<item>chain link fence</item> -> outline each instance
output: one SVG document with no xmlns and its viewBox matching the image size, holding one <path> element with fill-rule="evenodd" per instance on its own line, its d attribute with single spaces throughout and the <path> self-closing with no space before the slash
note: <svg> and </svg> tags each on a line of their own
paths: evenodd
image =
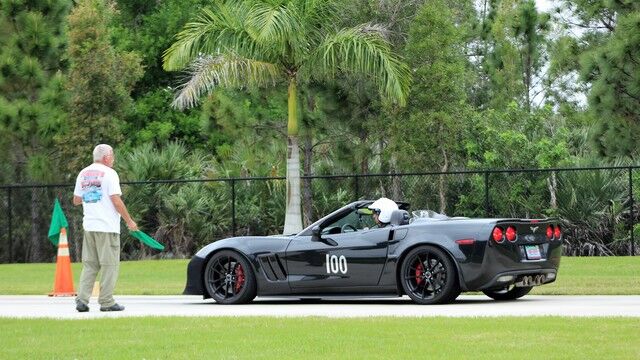
<svg viewBox="0 0 640 360">
<path fill-rule="evenodd" d="M 555 217 L 562 219 L 565 229 L 565 255 L 636 255 L 637 249 L 636 240 L 640 234 L 639 207 L 635 200 L 640 183 L 639 166 L 590 168 L 497 170 L 396 174 L 302 176 L 302 212 L 305 226 L 349 202 L 360 199 L 374 199 L 384 196 L 411 204 L 411 209 L 431 209 L 451 216 L 532 218 Z M 166 251 L 159 253 L 145 247 L 128 235 L 123 225 L 121 238 L 123 260 L 156 257 L 179 258 L 189 257 L 202 246 L 212 241 L 230 236 L 276 234 L 281 232 L 285 214 L 286 180 L 282 177 L 146 181 L 122 182 L 124 201 L 141 228 L 166 245 Z M 59 199 L 69 222 L 69 235 L 72 260 L 80 260 L 82 231 L 82 209 L 71 204 L 73 184 L 21 185 L 0 186 L 0 263 L 55 261 L 56 250 L 47 239 L 54 199 Z"/>
</svg>

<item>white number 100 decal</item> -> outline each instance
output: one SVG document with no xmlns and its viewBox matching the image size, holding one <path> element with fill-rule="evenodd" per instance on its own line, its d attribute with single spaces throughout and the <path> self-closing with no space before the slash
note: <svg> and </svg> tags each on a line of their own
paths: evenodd
<svg viewBox="0 0 640 360">
<path fill-rule="evenodd" d="M 339 259 L 337 255 L 332 255 L 326 254 L 326 267 L 327 273 L 336 273 L 340 272 L 343 274 L 347 274 L 347 261 L 345 256 L 340 256 Z"/>
</svg>

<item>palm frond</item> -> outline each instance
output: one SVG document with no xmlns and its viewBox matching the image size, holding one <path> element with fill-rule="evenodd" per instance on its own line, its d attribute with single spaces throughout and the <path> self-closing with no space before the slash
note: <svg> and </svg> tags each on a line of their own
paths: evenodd
<svg viewBox="0 0 640 360">
<path fill-rule="evenodd" d="M 257 2 L 251 8 L 248 18 L 248 24 L 256 41 L 257 42 L 275 50 L 277 55 L 287 57 L 299 55 L 301 51 L 305 51 L 308 47 L 304 42 L 303 24 L 299 13 L 295 3 L 291 2 L 284 3 L 274 2 Z"/>
<path fill-rule="evenodd" d="M 199 55 L 202 51 L 202 43 L 205 42 L 210 33 L 216 30 L 219 26 L 216 22 L 215 16 L 206 8 L 202 13 L 198 15 L 197 20 L 193 22 L 187 23 L 182 31 L 176 35 L 176 40 L 163 54 L 163 68 L 168 71 L 173 71 L 181 69 L 193 59 Z"/>
<path fill-rule="evenodd" d="M 181 69 L 202 54 L 216 54 L 230 50 L 243 56 L 253 58 L 262 58 L 264 51 L 256 42 L 247 26 L 247 17 L 249 9 L 245 2 L 235 1 L 220 3 L 214 3 L 211 8 L 203 9 L 194 22 L 187 23 L 182 31 L 176 35 L 176 40 L 163 54 L 163 66 L 165 70 L 172 71 Z"/>
<path fill-rule="evenodd" d="M 396 101 L 401 105 L 405 105 L 411 79 L 409 68 L 401 59 L 393 53 L 389 43 L 385 37 L 387 33 L 385 28 L 380 25 L 364 24 L 359 26 L 345 29 L 326 37 L 312 56 L 310 63 L 312 69 L 317 69 L 322 76 L 334 77 L 338 72 L 354 73 L 369 76 L 378 84 L 380 92 L 388 98 Z"/>
<path fill-rule="evenodd" d="M 331 0 L 304 0 L 296 3 L 298 7 L 298 11 L 301 15 L 303 22 L 313 28 L 317 28 L 327 24 L 334 25 L 340 17 L 341 11 L 341 3 Z"/>
<path fill-rule="evenodd" d="M 256 86 L 262 86 L 275 84 L 281 74 L 279 68 L 273 64 L 242 57 L 236 54 L 226 54 L 215 56 L 210 55 L 198 57 L 191 65 L 187 76 L 188 80 L 179 89 L 177 95 L 172 104 L 173 107 L 181 109 L 192 107 L 196 105 L 200 96 L 204 93 L 212 91 L 217 86 L 229 87 Z"/>
<path fill-rule="evenodd" d="M 324 38 L 324 34 L 327 33 L 327 27 L 334 27 L 339 21 L 342 10 L 342 2 L 331 0 L 305 0 L 296 2 L 304 29 L 305 37 L 311 42 L 313 42 L 312 46 L 316 45 Z"/>
</svg>

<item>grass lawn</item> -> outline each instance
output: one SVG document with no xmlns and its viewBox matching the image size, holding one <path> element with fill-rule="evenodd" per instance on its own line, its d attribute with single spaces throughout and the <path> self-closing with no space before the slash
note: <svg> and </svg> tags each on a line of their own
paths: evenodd
<svg viewBox="0 0 640 360">
<path fill-rule="evenodd" d="M 491 318 L 370 318 L 344 319 L 306 318 L 210 318 L 152 317 L 87 320 L 0 319 L 0 331 L 3 335 L 0 341 L 0 359 L 83 358 L 102 359 L 173 359 L 177 358 L 256 359 L 331 359 L 335 358 L 366 359 L 433 358 L 444 359 L 472 358 L 477 359 L 640 359 L 640 323 L 637 319 L 623 318 L 578 318 L 544 317 L 520 318 L 509 317 Z"/>
<path fill-rule="evenodd" d="M 534 288 L 532 294 L 636 294 L 640 294 L 640 257 L 563 257 L 557 281 L 552 284 Z M 186 280 L 186 269 L 188 260 L 147 260 L 121 262 L 120 274 L 116 289 L 116 294 L 139 295 L 174 295 L 181 294 Z M 46 294 L 52 290 L 55 270 L 55 264 L 0 264 L 0 294 L 9 295 L 27 295 Z M 80 276 L 81 264 L 73 263 L 74 280 L 77 285 Z"/>
<path fill-rule="evenodd" d="M 146 260 L 142 261 L 129 261 L 121 262 L 119 277 L 115 290 L 117 294 L 136 295 L 178 295 L 182 293 L 186 280 L 186 271 L 188 260 Z M 32 295 L 49 293 L 53 288 L 56 263 L 38 263 L 36 264 L 6 264 L 0 265 L 0 294 L 7 295 Z M 72 269 L 76 290 L 80 277 L 82 264 L 73 262 Z"/>
<path fill-rule="evenodd" d="M 640 256 L 632 257 L 562 257 L 558 277 L 554 283 L 534 288 L 530 294 L 577 295 L 581 294 L 590 295 L 640 295 Z"/>
</svg>

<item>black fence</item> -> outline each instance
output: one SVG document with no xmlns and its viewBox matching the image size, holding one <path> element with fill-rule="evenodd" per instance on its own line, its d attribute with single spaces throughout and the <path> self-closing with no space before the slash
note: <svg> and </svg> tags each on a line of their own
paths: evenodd
<svg viewBox="0 0 640 360">
<path fill-rule="evenodd" d="M 640 210 L 634 200 L 634 192 L 640 185 L 639 166 L 576 168 L 491 170 L 388 174 L 312 176 L 302 177 L 302 207 L 304 223 L 308 224 L 346 203 L 359 199 L 375 199 L 382 196 L 411 203 L 411 209 L 431 209 L 451 216 L 532 218 L 559 217 L 565 223 L 565 255 L 635 255 L 640 226 L 638 222 Z M 162 254 L 145 248 L 128 235 L 122 235 L 123 259 L 133 259 L 152 257 L 189 257 L 202 245 L 221 238 L 237 235 L 277 234 L 283 230 L 286 185 L 284 176 L 217 179 L 134 181 L 122 183 L 125 203 L 141 228 L 168 246 Z M 71 205 L 73 184 L 48 184 L 44 185 L 0 185 L 0 207 L 4 214 L 0 216 L 0 263 L 54 261 L 56 249 L 46 240 L 54 199 L 58 197 L 69 222 L 69 235 L 72 258 L 77 261 L 80 257 L 82 210 Z"/>
</svg>

